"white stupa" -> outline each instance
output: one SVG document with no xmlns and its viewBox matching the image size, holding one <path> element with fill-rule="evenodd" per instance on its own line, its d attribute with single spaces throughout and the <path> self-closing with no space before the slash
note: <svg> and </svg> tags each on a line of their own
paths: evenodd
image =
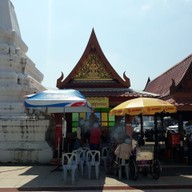
<svg viewBox="0 0 192 192">
<path fill-rule="evenodd" d="M 16 162 L 20 163 L 31 162 L 41 162 L 39 163 L 49 162 L 52 157 L 52 150 L 49 146 L 46 140 L 46 135 L 49 134 L 50 126 L 50 120 L 48 119 L 38 111 L 27 111 L 24 106 L 24 96 L 30 94 L 41 91 L 46 89 L 41 84 L 43 79 L 43 75 L 36 67 L 30 58 L 27 57 L 26 53 L 28 48 L 22 40 L 14 8 L 10 0 L 0 0 L 0 155 L 0 162 Z"/>
</svg>

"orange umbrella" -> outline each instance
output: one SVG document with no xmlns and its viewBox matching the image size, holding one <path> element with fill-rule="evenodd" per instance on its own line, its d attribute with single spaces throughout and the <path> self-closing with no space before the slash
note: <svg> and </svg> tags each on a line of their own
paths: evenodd
<svg viewBox="0 0 192 192">
<path fill-rule="evenodd" d="M 131 99 L 120 104 L 114 108 L 110 111 L 110 115 L 122 116 L 127 114 L 128 115 L 134 116 L 135 115 L 141 115 L 139 114 L 146 115 L 153 115 L 157 113 L 165 112 L 170 113 L 175 113 L 177 110 L 176 106 L 160 99 L 154 98 L 145 98 L 141 97 L 139 98 Z"/>
</svg>

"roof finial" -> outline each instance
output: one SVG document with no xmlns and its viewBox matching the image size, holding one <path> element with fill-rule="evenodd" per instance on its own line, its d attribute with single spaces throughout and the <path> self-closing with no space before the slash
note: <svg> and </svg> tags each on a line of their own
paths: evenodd
<svg viewBox="0 0 192 192">
<path fill-rule="evenodd" d="M 147 86 L 150 82 L 151 81 L 149 76 L 148 79 L 144 89 L 145 90 Z"/>
<path fill-rule="evenodd" d="M 60 86 L 64 78 L 64 76 L 63 72 L 61 72 L 61 76 L 57 79 L 57 82 L 56 87 L 60 88 Z"/>
<path fill-rule="evenodd" d="M 123 76 L 126 82 L 128 87 L 130 87 L 130 80 L 126 75 L 124 71 Z"/>
</svg>

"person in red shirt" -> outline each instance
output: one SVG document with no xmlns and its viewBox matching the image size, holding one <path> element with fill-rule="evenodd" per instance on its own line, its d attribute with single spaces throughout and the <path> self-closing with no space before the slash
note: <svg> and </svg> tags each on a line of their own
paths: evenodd
<svg viewBox="0 0 192 192">
<path fill-rule="evenodd" d="M 93 150 L 100 150 L 100 146 L 101 134 L 101 130 L 99 126 L 99 123 L 98 122 L 94 122 L 91 127 L 90 132 L 90 149 Z"/>
</svg>

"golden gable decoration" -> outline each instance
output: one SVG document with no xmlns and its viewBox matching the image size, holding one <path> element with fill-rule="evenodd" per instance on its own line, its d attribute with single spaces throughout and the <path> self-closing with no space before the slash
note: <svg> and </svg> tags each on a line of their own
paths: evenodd
<svg viewBox="0 0 192 192">
<path fill-rule="evenodd" d="M 111 80 L 112 78 L 111 76 L 105 68 L 103 64 L 102 63 L 101 59 L 99 57 L 96 53 L 90 53 L 79 71 L 77 71 L 77 73 L 75 77 L 75 79 L 96 79 L 94 80 L 105 79 L 105 80 L 107 79 Z"/>
</svg>

